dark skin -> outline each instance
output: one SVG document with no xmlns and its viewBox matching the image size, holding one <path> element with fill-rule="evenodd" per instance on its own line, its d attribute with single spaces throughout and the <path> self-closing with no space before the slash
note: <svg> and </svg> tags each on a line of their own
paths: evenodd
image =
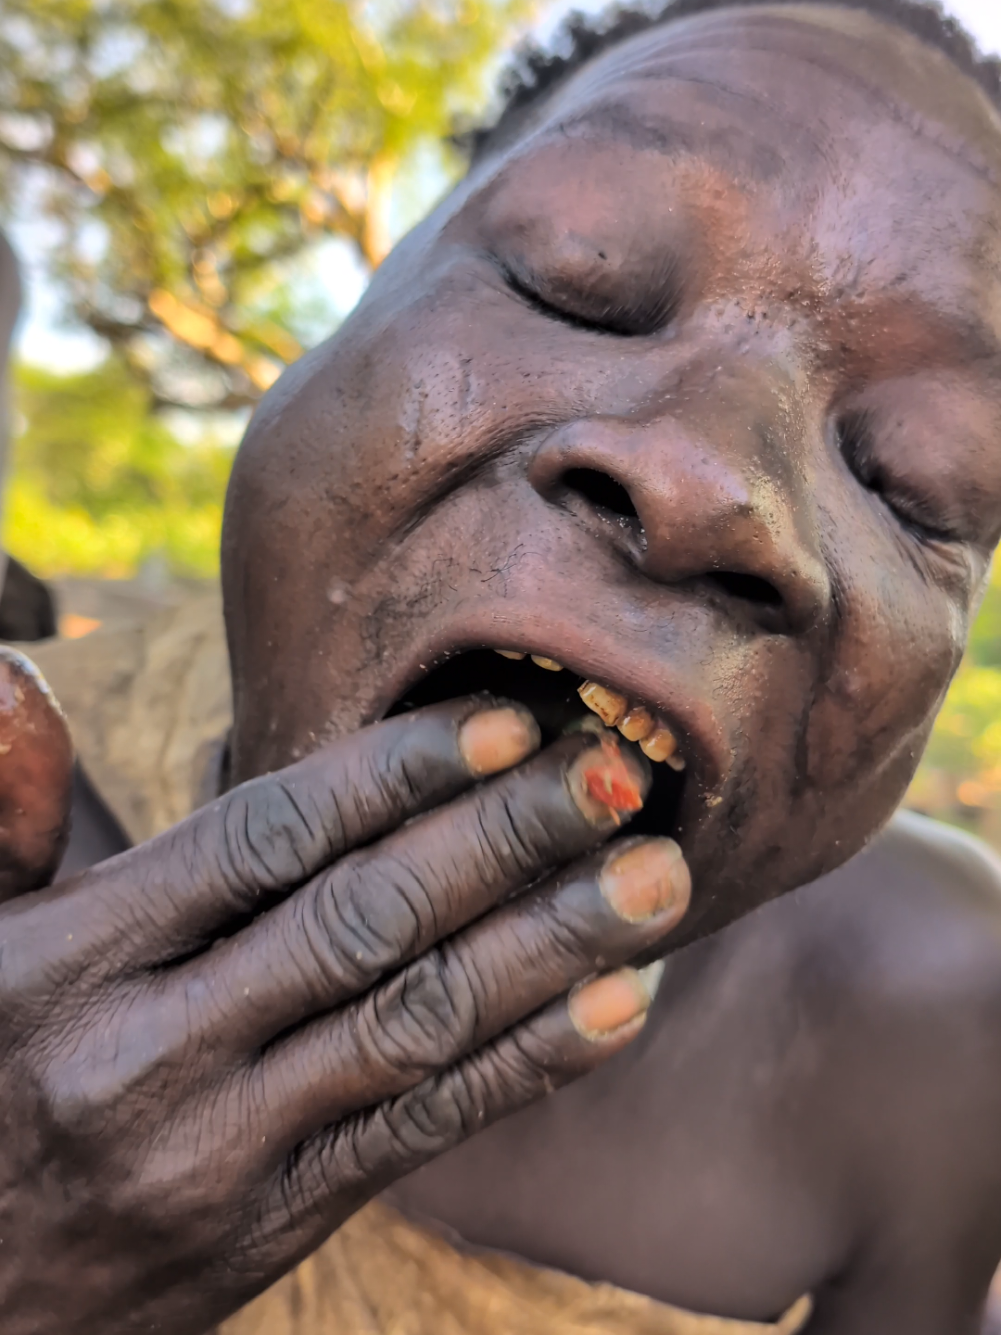
<svg viewBox="0 0 1001 1335">
<path fill-rule="evenodd" d="M 907 815 L 848 866 L 671 958 L 643 1037 L 604 1070 L 505 1122 L 408 1179 L 389 1194 L 391 1202 L 421 1220 L 443 1223 L 470 1242 L 503 1249 L 587 1278 L 605 1280 L 693 1310 L 750 1320 L 772 1321 L 808 1291 L 816 1302 L 809 1334 L 994 1335 L 997 1317 L 984 1324 L 983 1307 L 1001 1252 L 1001 886 L 996 863 L 973 842 Z"/>
<path fill-rule="evenodd" d="M 656 949 L 686 910 L 690 882 L 676 843 L 635 839 L 611 852 L 596 851 L 621 821 L 587 794 L 582 775 L 595 758 L 593 738 L 571 737 L 510 773 L 502 773 L 537 748 L 538 731 L 523 712 L 479 698 L 395 719 L 232 793 L 166 835 L 43 892 L 15 894 L 0 912 L 2 928 L 3 1214 L 6 1245 L 0 1277 L 5 1332 L 204 1331 L 267 1286 L 387 1183 L 492 1121 L 599 1065 L 639 1033 L 651 998 L 626 960 Z M 17 743 L 41 751 L 28 729 Z M 640 793 L 647 775 L 630 764 Z"/>
<path fill-rule="evenodd" d="M 235 774 L 265 771 L 380 716 L 441 656 L 481 645 L 540 653 L 661 712 L 680 739 L 689 768 L 680 810 L 664 821 L 681 838 L 696 890 L 681 938 L 690 939 L 848 859 L 899 802 L 954 667 L 1001 522 L 1001 413 L 993 241 L 1001 195 L 969 157 L 1001 166 L 1001 134 L 976 89 L 934 54 L 873 19 L 832 10 L 814 21 L 763 12 L 687 20 L 608 54 L 548 103 L 537 130 L 475 173 L 381 268 L 364 302 L 333 340 L 302 360 L 260 409 L 236 465 L 224 536 L 227 609 L 236 693 Z M 616 519 L 573 484 L 581 469 L 616 482 L 636 512 Z M 950 246 L 941 245 L 940 201 L 949 200 Z M 866 81 L 871 63 L 886 91 Z M 926 116 L 921 134 L 904 121 Z"/>
<path fill-rule="evenodd" d="M 237 695 L 236 772 L 255 773 L 382 714 L 427 664 L 478 645 L 540 653 L 661 712 L 681 737 L 689 773 L 680 808 L 666 817 L 693 871 L 693 905 L 674 942 L 689 942 L 770 897 L 827 871 L 860 847 L 898 802 L 959 654 L 1001 518 L 997 231 L 1001 133 L 979 92 L 935 53 L 870 17 L 835 10 L 759 11 L 693 18 L 637 39 L 586 67 L 538 113 L 518 142 L 486 163 L 384 266 L 363 305 L 337 338 L 299 365 L 260 412 L 239 462 L 228 514 L 226 582 Z M 390 1198 L 479 1242 L 715 1314 L 770 1319 L 809 1289 L 817 1296 L 810 1332 L 974 1332 L 1001 1249 L 1001 917 L 994 865 L 906 827 L 795 903 L 779 906 L 676 960 L 642 1042 L 606 1072 L 527 1112 L 405 1183 Z M 602 506 L 580 469 L 616 482 L 631 503 Z M 799 1023 L 801 1070 L 785 1051 L 791 1006 Z"/>
<path fill-rule="evenodd" d="M 8 1332 L 202 1331 L 278 1277 L 373 1194 L 483 1126 L 598 1066 L 640 1033 L 646 998 L 625 963 L 695 938 L 849 858 L 896 806 L 952 671 L 1001 521 L 993 249 L 1001 136 L 975 90 L 946 63 L 859 15 L 760 12 L 654 34 L 588 68 L 544 111 L 534 136 L 483 168 L 395 253 L 338 337 L 291 372 L 261 409 L 239 460 L 228 510 L 224 566 L 236 690 L 235 791 L 171 833 L 46 892 L 13 899 L 0 915 L 4 1145 L 0 1306 Z M 470 762 L 469 700 L 376 723 L 440 656 L 475 646 L 534 650 L 656 708 L 678 733 L 688 768 L 680 803 L 649 802 L 616 909 L 604 843 L 620 828 L 581 791 L 581 760 L 594 742 L 570 736 L 524 763 L 536 740 L 518 710 L 489 708 Z M 819 1263 L 705 1305 L 783 1304 L 802 1280 L 835 1274 L 832 1249 L 818 1246 Z M 571 469 L 603 473 L 628 491 L 634 512 L 615 522 L 566 479 Z M 542 1241 L 522 1232 L 521 1254 L 595 1272 L 557 1214 Z M 814 1331 L 887 1330 L 884 1304 L 855 1319 L 842 1301 L 819 1309 Z M 662 1001 L 636 1071 L 669 1029 Z M 630 1168 L 604 1137 L 602 1172 Z M 630 1258 L 610 1251 L 599 1272 L 615 1280 Z M 567 1000 L 567 990 L 599 969 L 616 972 Z M 582 1104 L 619 1091 L 586 1080 Z M 648 1197 L 652 1229 L 670 1224 L 662 1204 Z M 837 441 L 836 418 L 865 423 Z M 663 1146 L 648 1139 L 643 1174 Z"/>
</svg>

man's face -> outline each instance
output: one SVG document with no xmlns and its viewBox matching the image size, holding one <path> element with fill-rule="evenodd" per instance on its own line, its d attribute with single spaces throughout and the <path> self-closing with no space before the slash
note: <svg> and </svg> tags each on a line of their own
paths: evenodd
<svg viewBox="0 0 1001 1335">
<path fill-rule="evenodd" d="M 1001 272 L 998 237 L 1001 128 L 977 90 L 939 54 L 864 14 L 807 6 L 712 13 L 640 36 L 587 66 L 543 108 L 518 142 L 480 167 L 384 264 L 363 303 L 336 336 L 285 376 L 258 412 L 237 463 L 226 516 L 224 574 L 236 693 L 236 778 L 276 767 L 399 706 L 486 687 L 533 704 L 551 732 L 580 712 L 575 687 L 592 679 L 662 719 L 679 738 L 684 775 L 662 765 L 640 827 L 680 838 L 696 889 L 687 934 L 703 931 L 845 860 L 886 819 L 903 793 L 958 658 L 1001 521 Z M 492 649 L 524 650 L 565 664 L 563 674 L 495 655 Z"/>
</svg>

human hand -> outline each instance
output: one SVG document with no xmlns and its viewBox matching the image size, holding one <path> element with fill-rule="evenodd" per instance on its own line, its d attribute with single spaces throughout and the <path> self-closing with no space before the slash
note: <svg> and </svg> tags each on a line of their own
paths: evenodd
<svg viewBox="0 0 1001 1335">
<path fill-rule="evenodd" d="M 287 770 L 247 783 L 162 836 L 58 886 L 0 907 L 0 1176 L 0 1314 L 7 1335 L 123 1335 L 141 1331 L 201 1333 L 268 1286 L 384 1186 L 493 1121 L 597 1066 L 638 1033 L 649 999 L 637 974 L 620 966 L 663 940 L 687 908 L 690 881 L 678 848 L 669 840 L 635 840 L 598 852 L 619 819 L 588 793 L 594 740 L 578 735 L 525 762 L 539 736 L 524 712 L 478 700 L 454 702 L 382 723 L 326 748 Z"/>
</svg>

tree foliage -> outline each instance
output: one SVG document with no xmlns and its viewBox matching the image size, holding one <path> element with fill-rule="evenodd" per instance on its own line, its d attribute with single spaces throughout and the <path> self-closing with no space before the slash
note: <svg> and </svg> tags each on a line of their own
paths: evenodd
<svg viewBox="0 0 1001 1335">
<path fill-rule="evenodd" d="M 121 364 L 150 387 L 155 402 L 232 407 L 250 404 L 301 351 L 302 335 L 287 285 L 288 265 L 323 237 L 342 237 L 369 268 L 378 265 L 389 247 L 389 200 L 398 171 L 422 148 L 439 152 L 457 117 L 481 107 L 490 62 L 528 14 L 532 0 L 392 0 L 364 5 L 355 0 L 4 0 L 0 16 L 0 186 L 8 201 L 25 188 L 25 172 L 34 172 L 40 209 L 59 229 L 58 276 L 67 284 L 77 316 L 111 343 Z"/>
<path fill-rule="evenodd" d="M 967 653 L 953 683 L 937 721 L 932 738 L 907 800 L 910 806 L 976 831 L 1001 848 L 1001 562 L 996 561 L 984 601 L 974 624 Z"/>
<path fill-rule="evenodd" d="M 207 436 L 194 445 L 183 443 L 151 409 L 149 395 L 120 360 L 113 357 L 95 371 L 67 376 L 35 368 L 20 367 L 14 380 L 19 428 L 14 441 L 14 465 L 5 500 L 4 547 L 44 576 L 68 575 L 133 576 L 150 557 L 163 562 L 177 575 L 213 575 L 217 569 L 223 499 L 233 451 Z"/>
</svg>

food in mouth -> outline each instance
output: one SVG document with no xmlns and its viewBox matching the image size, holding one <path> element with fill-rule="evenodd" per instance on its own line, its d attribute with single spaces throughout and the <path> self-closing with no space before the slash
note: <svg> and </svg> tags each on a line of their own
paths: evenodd
<svg viewBox="0 0 1001 1335">
<path fill-rule="evenodd" d="M 539 724 L 544 745 L 577 730 L 595 731 L 602 739 L 602 750 L 585 779 L 591 798 L 630 818 L 630 831 L 673 837 L 680 833 L 677 822 L 687 765 L 676 733 L 653 705 L 631 699 L 628 694 L 577 674 L 547 654 L 510 649 L 483 648 L 454 653 L 412 683 L 387 713 L 392 715 L 482 691 L 526 706 Z M 652 763 L 652 785 L 644 804 L 619 747 L 634 744 Z M 617 729 L 620 738 L 604 729 Z"/>
</svg>

